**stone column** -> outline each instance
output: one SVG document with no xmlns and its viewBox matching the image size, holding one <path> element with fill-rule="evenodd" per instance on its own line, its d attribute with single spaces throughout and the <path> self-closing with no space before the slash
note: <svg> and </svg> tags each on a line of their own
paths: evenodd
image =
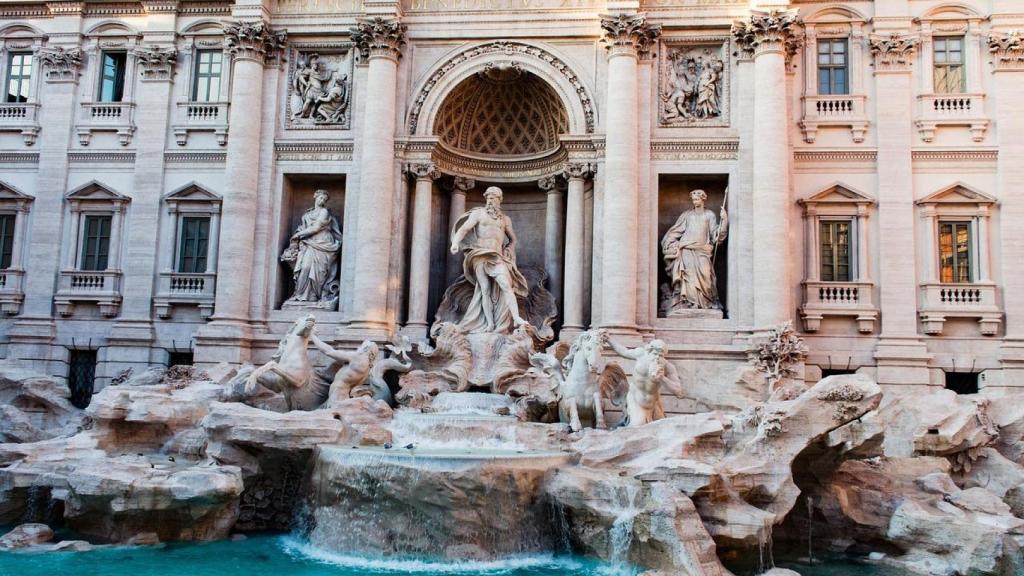
<svg viewBox="0 0 1024 576">
<path fill-rule="evenodd" d="M 382 336 L 391 330 L 388 318 L 388 295 L 390 283 L 391 240 L 395 232 L 392 228 L 395 197 L 395 170 L 394 147 L 396 116 L 397 65 L 405 35 L 405 26 L 393 18 L 374 17 L 360 20 L 352 31 L 352 38 L 368 61 L 360 168 L 360 181 L 358 201 L 359 219 L 356 233 L 351 241 L 356 242 L 355 261 L 355 275 L 352 282 L 353 300 L 349 327 Z"/>
<path fill-rule="evenodd" d="M 466 212 L 466 198 L 468 191 L 475 187 L 475 179 L 455 176 L 450 193 L 450 204 L 448 224 L 448 236 L 446 246 L 450 244 L 456 221 Z M 446 271 L 447 287 L 456 281 L 462 273 L 462 254 L 448 255 Z"/>
<path fill-rule="evenodd" d="M 902 248 L 879 250 L 879 304 L 881 315 L 881 332 L 875 355 L 878 366 L 878 382 L 885 384 L 928 384 L 929 380 L 927 348 L 917 335 L 918 315 L 918 286 L 914 230 L 909 224 L 915 220 L 914 189 L 911 152 L 914 144 L 913 111 L 913 92 L 911 68 L 918 40 L 902 33 L 890 33 L 883 35 L 874 35 L 869 40 L 875 64 L 878 196 L 878 234 L 887 246 Z M 917 247 L 922 251 L 930 251 L 933 247 L 927 245 Z"/>
<path fill-rule="evenodd" d="M 244 345 L 250 334 L 249 309 L 255 250 L 255 224 L 257 217 L 257 192 L 259 177 L 263 83 L 264 65 L 285 45 L 285 32 L 273 32 L 267 23 L 261 20 L 233 22 L 225 27 L 226 45 L 232 61 L 231 103 L 229 117 L 231 136 L 227 144 L 224 180 L 222 216 L 218 260 L 220 264 L 217 280 L 213 322 L 198 333 L 197 361 L 203 363 L 222 361 L 239 362 L 249 360 Z M 207 336 L 224 343 L 217 354 L 201 345 Z"/>
<path fill-rule="evenodd" d="M 790 216 L 792 205 L 790 198 L 788 101 L 786 94 L 786 60 L 794 47 L 792 30 L 796 17 L 796 11 L 753 11 L 749 20 L 735 22 L 732 33 L 740 46 L 754 54 L 754 118 L 752 140 L 753 188 L 752 192 L 753 246 L 754 328 L 763 331 L 792 318 L 793 310 L 791 299 L 794 288 L 792 281 L 789 242 Z"/>
<path fill-rule="evenodd" d="M 564 237 L 564 200 L 563 191 L 556 177 L 552 176 L 538 180 L 538 186 L 546 192 L 545 227 L 545 235 L 544 254 L 545 270 L 548 276 L 548 284 L 549 290 L 554 297 L 559 309 L 563 308 L 562 296 L 563 292 L 562 267 L 563 263 Z"/>
<path fill-rule="evenodd" d="M 45 168 L 39 171 L 36 180 L 35 200 L 32 204 L 31 235 L 27 237 L 27 254 L 23 287 L 25 298 L 22 311 L 9 330 L 8 358 L 20 360 L 40 372 L 62 378 L 66 375 L 66 353 L 63 348 L 52 346 L 56 338 L 56 328 L 52 315 L 54 294 L 61 261 L 62 240 L 72 245 L 75 241 L 64 236 L 64 219 L 67 214 L 64 199 L 67 189 L 68 153 L 69 138 L 77 111 L 75 97 L 78 85 L 82 54 L 80 48 L 55 46 L 41 49 L 35 62 L 42 64 L 36 72 L 43 74 L 44 88 L 38 92 L 40 124 L 45 127 L 38 138 L 39 166 Z M 79 30 L 81 25 L 81 6 L 75 12 L 63 12 L 55 18 L 55 25 L 68 30 Z"/>
<path fill-rule="evenodd" d="M 997 194 L 998 198 L 1000 257 L 997 277 L 1001 282 L 1002 303 L 1005 314 L 1005 335 L 1001 350 L 1001 361 L 1004 371 L 1004 385 L 1024 385 L 1024 297 L 1024 271 L 1019 264 L 1024 261 L 1024 235 L 1020 234 L 1017 226 L 1024 221 L 1024 190 L 1020 187 L 1024 179 L 1024 119 L 1020 105 L 1020 95 L 1024 93 L 1024 35 L 1018 32 L 1004 32 L 994 31 L 987 39 L 987 45 L 993 60 L 993 89 L 997 147 L 999 151 L 997 163 Z M 1006 9 L 1011 11 L 1015 3 L 1006 2 Z"/>
<path fill-rule="evenodd" d="M 442 175 L 431 162 L 407 165 L 405 172 L 415 180 L 412 222 L 412 236 L 410 258 L 408 313 L 406 327 L 410 337 L 417 339 L 425 338 L 427 334 L 427 309 L 429 297 L 432 213 L 433 182 Z"/>
<path fill-rule="evenodd" d="M 565 336 L 577 333 L 584 328 L 583 317 L 586 304 L 584 300 L 585 228 L 585 204 L 584 193 L 586 179 L 594 173 L 595 165 L 587 163 L 571 162 L 564 167 L 563 174 L 568 182 L 565 230 L 564 260 L 565 264 L 563 298 L 563 320 L 561 334 Z"/>
<path fill-rule="evenodd" d="M 603 327 L 627 333 L 636 333 L 638 292 L 639 206 L 639 122 L 638 57 L 660 33 L 660 26 L 649 25 L 644 14 L 619 14 L 612 16 L 602 16 L 601 23 L 608 49 L 605 127 L 606 138 L 605 149 L 604 189 L 601 230 L 602 244 L 602 262 L 601 323 Z"/>
</svg>

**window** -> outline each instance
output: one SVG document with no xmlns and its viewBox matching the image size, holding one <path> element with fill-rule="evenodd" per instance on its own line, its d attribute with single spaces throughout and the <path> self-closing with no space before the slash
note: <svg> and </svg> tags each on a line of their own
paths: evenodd
<svg viewBox="0 0 1024 576">
<path fill-rule="evenodd" d="M 934 39 L 934 89 L 936 93 L 961 93 L 965 91 L 964 56 L 963 50 L 964 42 L 963 37 L 940 37 Z"/>
<path fill-rule="evenodd" d="M 851 278 L 851 263 L 850 220 L 837 220 L 833 221 L 823 220 L 820 224 L 819 236 L 821 241 L 821 280 L 828 282 L 849 282 Z"/>
<path fill-rule="evenodd" d="M 13 52 L 9 54 L 7 65 L 7 77 L 6 81 L 7 89 L 5 101 L 10 103 L 27 102 L 29 95 L 30 83 L 32 72 L 32 54 L 27 52 Z"/>
<path fill-rule="evenodd" d="M 825 95 L 848 94 L 849 90 L 847 79 L 848 75 L 847 43 L 845 39 L 823 39 L 817 41 L 818 75 L 818 94 Z"/>
<path fill-rule="evenodd" d="M 178 263 L 178 272 L 185 273 L 205 273 L 207 266 L 207 258 L 209 239 L 210 217 L 182 217 Z"/>
<path fill-rule="evenodd" d="M 196 102 L 211 102 L 220 100 L 220 85 L 222 72 L 223 52 L 215 50 L 201 50 L 197 52 L 192 100 Z"/>
<path fill-rule="evenodd" d="M 14 214 L 0 214 L 0 269 L 6 269 L 10 268 L 12 263 L 15 234 L 15 222 L 16 218 Z"/>
<path fill-rule="evenodd" d="M 102 102 L 121 102 L 123 97 L 127 56 L 125 52 L 104 52 L 101 56 L 102 67 L 98 100 Z"/>
<path fill-rule="evenodd" d="M 972 246 L 971 237 L 971 226 L 969 222 L 940 222 L 939 231 L 940 281 L 944 283 L 968 283 L 972 281 L 972 269 L 970 255 Z"/>
<path fill-rule="evenodd" d="M 80 269 L 87 271 L 102 271 L 107 269 L 109 252 L 111 225 L 112 217 L 108 215 L 87 215 L 84 221 L 84 226 Z"/>
<path fill-rule="evenodd" d="M 71 350 L 69 360 L 68 383 L 71 394 L 70 402 L 75 406 L 84 409 L 89 405 L 93 393 L 97 360 L 97 350 Z"/>
<path fill-rule="evenodd" d="M 974 372 L 960 372 L 944 371 L 945 381 L 945 388 L 951 390 L 960 395 L 975 394 L 979 392 L 979 374 Z"/>
<path fill-rule="evenodd" d="M 194 354 L 190 351 L 186 352 L 174 351 L 168 353 L 167 367 L 176 366 L 190 366 L 194 364 Z"/>
</svg>

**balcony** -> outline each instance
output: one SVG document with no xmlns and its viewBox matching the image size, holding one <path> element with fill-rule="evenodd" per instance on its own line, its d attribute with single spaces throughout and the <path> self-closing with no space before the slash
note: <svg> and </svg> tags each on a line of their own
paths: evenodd
<svg viewBox="0 0 1024 576">
<path fill-rule="evenodd" d="M 93 132 L 102 131 L 110 131 L 115 132 L 121 145 L 126 146 L 130 143 L 135 129 L 134 120 L 134 114 L 135 104 L 131 102 L 87 102 L 82 104 L 82 117 L 76 125 L 76 130 L 81 146 L 89 146 Z"/>
<path fill-rule="evenodd" d="M 87 302 L 97 304 L 102 315 L 106 317 L 112 317 L 117 315 L 122 298 L 120 294 L 122 273 L 117 270 L 93 271 L 61 270 L 59 278 L 58 289 L 54 299 L 58 313 L 62 316 L 69 316 L 73 314 L 75 302 Z"/>
<path fill-rule="evenodd" d="M 921 137 L 924 142 L 932 142 L 936 129 L 940 126 L 967 126 L 971 133 L 973 141 L 979 142 L 983 141 L 990 122 L 984 114 L 984 94 L 929 94 L 918 96 L 918 118 L 916 124 Z"/>
<path fill-rule="evenodd" d="M 981 334 L 988 336 L 996 335 L 1003 315 L 996 301 L 996 285 L 991 283 L 927 283 L 921 285 L 921 302 L 919 314 L 926 334 L 933 335 L 941 334 L 945 320 L 950 317 L 967 318 L 977 318 Z"/>
<path fill-rule="evenodd" d="M 872 333 L 878 317 L 878 310 L 873 301 L 874 286 L 872 282 L 838 282 L 804 281 L 804 303 L 800 311 L 806 332 L 818 332 L 822 318 L 830 316 L 847 316 L 856 318 L 859 333 Z"/>
<path fill-rule="evenodd" d="M 36 142 L 40 129 L 38 118 L 39 103 L 0 103 L 0 131 L 16 131 L 21 133 L 26 146 L 32 146 Z"/>
<path fill-rule="evenodd" d="M 15 269 L 0 270 L 0 312 L 9 315 L 15 315 L 20 312 L 24 298 L 23 279 L 24 281 L 24 271 Z"/>
<path fill-rule="evenodd" d="M 183 305 L 194 305 L 199 307 L 200 314 L 203 319 L 209 318 L 213 313 L 215 297 L 216 279 L 216 273 L 195 273 L 161 272 L 159 278 L 157 294 L 154 299 L 154 304 L 159 318 L 170 318 L 172 307 Z"/>
<path fill-rule="evenodd" d="M 860 95 L 812 95 L 803 97 L 803 118 L 799 124 L 807 143 L 814 143 L 820 127 L 849 127 L 854 142 L 859 143 L 864 141 L 868 123 L 866 112 L 866 96 Z"/>
<path fill-rule="evenodd" d="M 176 142 L 179 146 L 186 146 L 189 132 L 200 131 L 210 131 L 214 133 L 218 144 L 222 146 L 226 146 L 228 130 L 228 118 L 229 102 L 179 102 L 177 106 L 177 116 L 173 126 Z"/>
</svg>

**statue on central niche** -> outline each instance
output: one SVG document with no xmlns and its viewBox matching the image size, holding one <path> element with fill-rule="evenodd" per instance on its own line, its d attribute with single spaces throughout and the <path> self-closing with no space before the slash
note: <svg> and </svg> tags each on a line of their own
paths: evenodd
<svg viewBox="0 0 1024 576">
<path fill-rule="evenodd" d="M 501 211 L 502 192 L 500 188 L 491 186 L 484 191 L 485 206 L 471 209 L 457 220 L 450 249 L 452 254 L 463 252 L 463 276 L 473 287 L 473 296 L 457 326 L 466 333 L 492 332 L 510 334 L 516 327 L 528 323 L 520 314 L 517 298 L 528 296 L 528 282 L 516 265 L 516 238 L 510 218 Z"/>
<path fill-rule="evenodd" d="M 707 195 L 703 190 L 696 189 L 691 192 L 693 208 L 681 214 L 662 239 L 661 243 L 666 269 L 671 285 L 668 306 L 668 313 L 689 309 L 721 309 L 714 268 L 714 257 L 718 246 L 726 239 L 728 231 L 728 217 L 724 203 L 720 211 L 720 222 L 713 212 L 704 208 Z"/>
<path fill-rule="evenodd" d="M 342 233 L 337 219 L 326 206 L 329 196 L 326 190 L 317 190 L 314 194 L 314 205 L 303 214 L 300 225 L 290 238 L 289 246 L 279 258 L 293 269 L 294 293 L 281 308 L 314 308 L 332 310 L 336 308 L 340 290 L 338 262 L 342 244 Z"/>
</svg>

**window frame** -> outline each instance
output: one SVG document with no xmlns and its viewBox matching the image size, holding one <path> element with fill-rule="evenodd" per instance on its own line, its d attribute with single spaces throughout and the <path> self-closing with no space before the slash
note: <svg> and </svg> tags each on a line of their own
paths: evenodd
<svg viewBox="0 0 1024 576">
<path fill-rule="evenodd" d="M 224 70 L 226 59 L 223 50 L 217 49 L 205 49 L 197 49 L 193 59 L 192 84 L 189 101 L 194 102 L 212 103 L 221 101 L 222 95 L 222 86 L 224 78 Z M 204 55 L 216 55 L 220 58 L 217 62 L 219 69 L 217 74 L 202 71 L 203 64 L 202 60 Z M 200 80 L 207 80 L 204 98 L 200 99 Z M 216 89 L 211 89 L 210 80 L 216 78 Z M 212 66 L 212 62 L 208 64 Z"/>
<path fill-rule="evenodd" d="M 111 269 L 111 246 L 113 242 L 113 233 L 114 216 L 112 212 L 87 212 L 82 215 L 79 243 L 79 255 L 76 269 L 80 271 L 103 272 Z M 106 233 L 104 237 L 102 224 L 96 237 L 97 243 L 95 250 L 90 250 L 90 242 L 91 238 L 90 223 L 100 220 L 101 224 L 104 220 L 98 219 L 105 219 L 106 225 Z M 89 258 L 95 259 L 92 267 L 86 266 Z M 103 267 L 100 267 L 100 258 L 102 258 Z M 105 249 L 100 248 L 104 246 L 103 241 L 106 240 Z M 88 252 L 96 252 L 91 254 Z"/>
<path fill-rule="evenodd" d="M 210 240 L 213 218 L 206 214 L 194 214 L 184 213 L 179 219 L 178 240 L 175 261 L 175 271 L 180 274 L 205 274 L 209 268 Z M 186 255 L 189 241 L 188 230 L 189 221 L 205 222 L 205 237 L 199 235 L 195 240 L 195 245 L 205 242 L 201 257 L 197 247 L 194 255 Z M 193 260 L 191 270 L 184 269 L 189 258 Z M 202 261 L 202 270 L 197 270 L 199 261 Z"/>
<path fill-rule="evenodd" d="M 856 239 L 856 225 L 854 217 L 832 216 L 818 217 L 818 272 L 820 281 L 827 282 L 848 283 L 854 281 L 857 275 L 856 270 L 857 266 L 856 259 L 857 250 Z M 834 234 L 829 244 L 832 251 L 832 261 L 829 267 L 832 278 L 826 278 L 825 245 L 823 234 L 826 227 L 834 229 L 840 224 L 845 224 L 847 241 L 845 247 L 846 265 L 846 278 L 838 278 L 838 271 L 841 265 L 838 256 L 838 235 Z"/>
<path fill-rule="evenodd" d="M 96 94 L 96 101 L 104 103 L 121 103 L 126 101 L 126 92 L 128 61 L 129 56 L 127 51 L 117 50 L 104 50 L 100 52 L 99 61 L 99 72 L 98 86 Z M 120 67 L 115 70 L 115 74 L 111 79 L 115 84 L 114 91 L 110 100 L 104 99 L 105 88 L 108 77 L 106 73 L 107 69 L 107 58 L 115 55 L 120 55 Z"/>
<path fill-rule="evenodd" d="M 18 230 L 17 213 L 13 211 L 0 210 L 0 270 L 9 270 L 14 268 L 15 254 Z"/>
<path fill-rule="evenodd" d="M 816 39 L 815 53 L 817 89 L 817 95 L 847 95 L 851 94 L 850 81 L 850 43 L 848 37 L 823 37 Z M 835 88 L 836 72 L 841 70 L 843 74 L 843 88 L 840 92 Z M 832 62 L 837 54 L 841 54 L 843 58 L 843 65 L 838 65 Z M 828 83 L 823 92 L 822 77 L 822 72 L 826 72 L 828 76 Z M 822 63 L 822 56 L 827 56 L 831 62 L 824 64 Z M 843 50 L 838 53 L 833 48 L 838 45 L 843 46 Z M 829 45 L 829 51 L 822 53 L 822 45 Z"/>
<path fill-rule="evenodd" d="M 939 282 L 945 284 L 973 284 L 976 280 L 975 268 L 977 264 L 974 251 L 976 247 L 975 230 L 975 225 L 974 221 L 961 218 L 944 218 L 940 216 L 938 220 L 937 246 Z M 949 268 L 950 273 L 948 281 L 945 276 L 946 266 L 945 261 L 947 257 L 943 255 L 943 239 L 946 227 L 950 228 L 951 249 L 948 257 L 951 261 Z M 967 238 L 965 254 L 961 257 L 957 238 L 959 229 L 965 230 Z M 960 266 L 962 258 L 966 258 L 966 280 L 963 280 L 958 271 L 963 267 Z"/>
<path fill-rule="evenodd" d="M 933 37 L 931 50 L 932 62 L 932 89 L 935 94 L 962 94 L 967 93 L 967 35 L 942 35 Z M 955 90 L 948 89 L 948 70 L 956 67 L 960 69 L 959 84 Z M 940 90 L 938 72 L 942 68 L 946 69 L 946 82 Z M 947 47 L 952 40 L 958 41 L 960 45 L 958 51 L 952 51 Z M 949 63 L 948 56 L 952 53 L 959 53 L 959 63 Z M 938 54 L 943 54 L 943 62 L 939 62 Z M 940 42 L 945 47 L 940 51 L 939 47 Z"/>
<path fill-rule="evenodd" d="M 5 92 L 3 101 L 6 103 L 27 103 L 31 100 L 33 91 L 33 78 L 35 74 L 35 56 L 31 51 L 25 50 L 13 50 L 8 52 L 5 60 L 4 83 L 4 88 Z M 27 58 L 27 64 L 29 71 L 27 75 L 23 74 L 13 75 L 15 57 Z M 12 97 L 14 94 L 11 89 L 11 83 L 17 80 L 19 96 Z M 22 71 L 26 65 L 24 60 L 20 66 Z M 19 95 L 24 92 L 24 97 Z"/>
</svg>

